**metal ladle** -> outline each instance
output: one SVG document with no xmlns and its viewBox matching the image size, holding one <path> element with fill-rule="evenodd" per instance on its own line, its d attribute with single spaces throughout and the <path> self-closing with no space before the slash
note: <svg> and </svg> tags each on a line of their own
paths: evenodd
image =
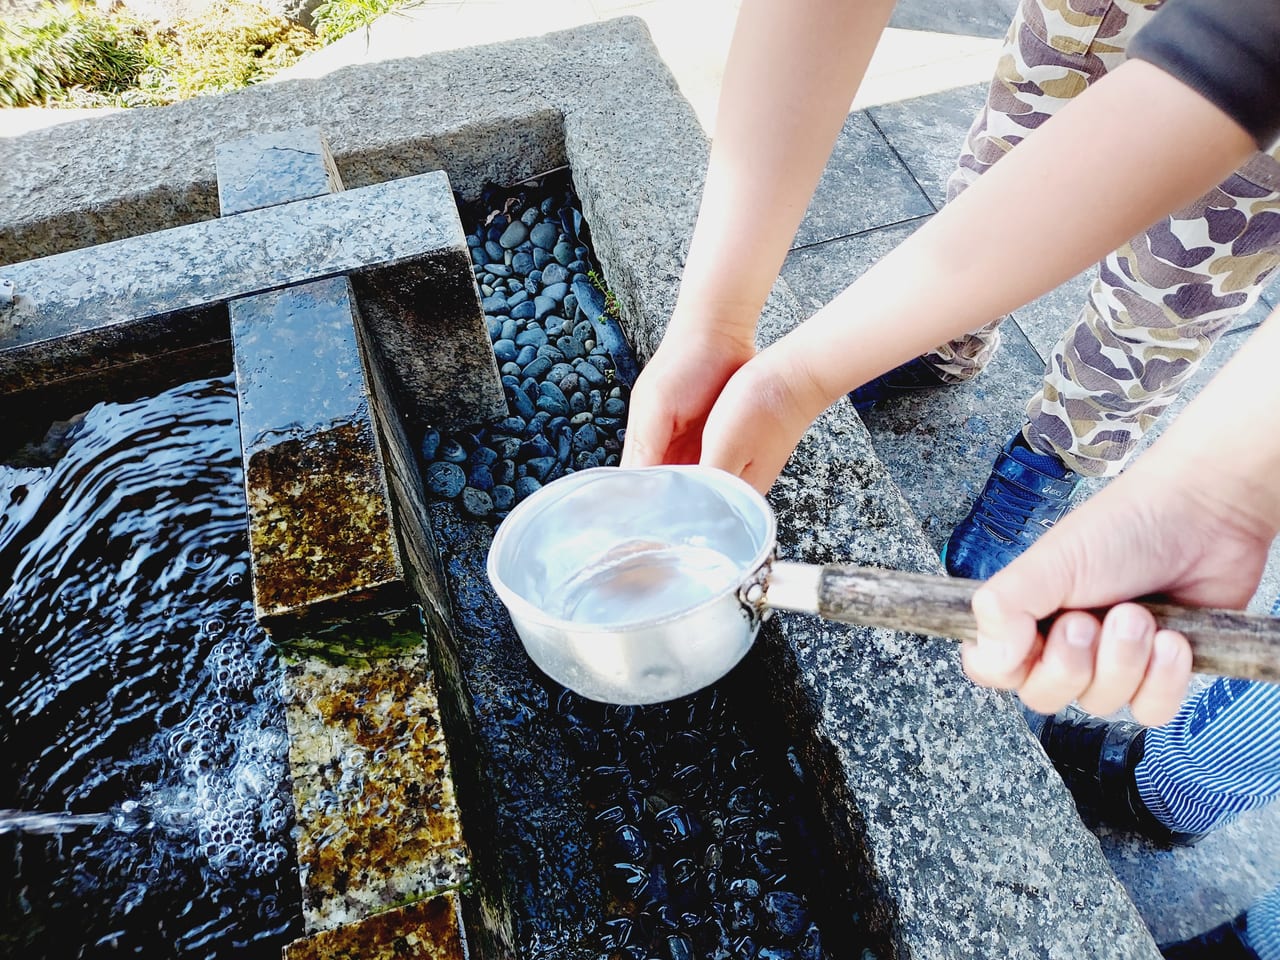
<svg viewBox="0 0 1280 960">
<path fill-rule="evenodd" d="M 600 468 L 574 473 L 545 486 L 516 507 L 497 530 L 488 558 L 488 574 L 532 660 L 555 680 L 587 698 L 619 704 L 653 703 L 690 694 L 720 679 L 745 655 L 770 608 L 815 613 L 827 619 L 962 640 L 976 637 L 971 602 L 978 581 L 837 564 L 822 566 L 775 561 L 775 517 L 765 498 L 737 477 L 703 466 L 667 466 L 636 469 Z M 1143 602 L 1162 626 L 1182 632 L 1192 644 L 1196 670 L 1251 679 L 1280 681 L 1280 620 L 1233 611 Z"/>
</svg>

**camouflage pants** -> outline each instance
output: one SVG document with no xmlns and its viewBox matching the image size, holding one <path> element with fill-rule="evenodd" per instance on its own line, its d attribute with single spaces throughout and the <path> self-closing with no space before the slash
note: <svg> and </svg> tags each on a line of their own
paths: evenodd
<svg viewBox="0 0 1280 960">
<path fill-rule="evenodd" d="M 1073 470 L 1092 477 L 1118 474 L 1136 443 L 1162 413 L 1233 319 L 1256 303 L 1266 278 L 1280 263 L 1280 145 L 1269 154 L 1259 153 L 1216 189 L 1132 239 L 1101 262 L 1081 313 L 1055 346 L 1040 390 L 1028 403 L 1025 436 L 1035 449 L 1058 456 Z M 1160 0 L 1023 0 L 1007 35 L 985 106 L 972 126 L 947 192 L 950 200 L 1074 96 L 1123 61 L 1130 38 L 1158 9 Z M 926 359 L 951 383 L 979 374 L 999 344 L 999 320 L 939 348 Z M 1138 163 L 1177 162 L 1168 158 L 1133 158 Z"/>
</svg>

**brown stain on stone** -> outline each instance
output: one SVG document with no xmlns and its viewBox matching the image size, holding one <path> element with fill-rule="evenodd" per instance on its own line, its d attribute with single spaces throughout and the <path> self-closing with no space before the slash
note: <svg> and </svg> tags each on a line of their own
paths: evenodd
<svg viewBox="0 0 1280 960">
<path fill-rule="evenodd" d="M 343 424 L 305 438 L 284 440 L 252 454 L 246 469 L 246 487 L 250 518 L 249 531 L 254 567 L 255 600 L 260 617 L 268 617 L 346 595 L 359 595 L 373 587 L 402 578 L 380 456 L 371 423 Z"/>
<path fill-rule="evenodd" d="M 424 648 L 420 653 L 363 664 L 333 665 L 313 660 L 288 665 L 285 684 L 290 731 L 290 757 L 295 786 L 295 805 L 300 831 L 297 847 L 309 927 L 322 927 L 433 894 L 466 881 L 469 871 L 434 682 Z"/>
<path fill-rule="evenodd" d="M 284 948 L 283 960 L 416 960 L 463 960 L 466 956 L 456 895 L 447 893 L 442 895 L 372 916 L 357 922 L 292 942 Z"/>
</svg>

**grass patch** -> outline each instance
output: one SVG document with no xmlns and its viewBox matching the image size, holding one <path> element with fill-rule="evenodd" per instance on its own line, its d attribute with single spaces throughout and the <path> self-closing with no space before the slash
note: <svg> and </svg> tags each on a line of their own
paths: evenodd
<svg viewBox="0 0 1280 960">
<path fill-rule="evenodd" d="M 380 16 L 398 9 L 405 9 L 420 5 L 424 0 L 326 0 L 313 11 L 313 17 L 315 33 L 324 43 L 328 43 L 356 30 L 367 27 Z"/>
<path fill-rule="evenodd" d="M 311 32 L 255 4 L 230 0 L 222 0 L 203 15 L 162 28 L 119 14 L 109 14 L 76 2 L 47 4 L 29 15 L 0 22 L 0 106 L 57 105 L 94 106 L 162 105 L 195 96 L 240 88 L 266 79 L 321 44 Z"/>
</svg>

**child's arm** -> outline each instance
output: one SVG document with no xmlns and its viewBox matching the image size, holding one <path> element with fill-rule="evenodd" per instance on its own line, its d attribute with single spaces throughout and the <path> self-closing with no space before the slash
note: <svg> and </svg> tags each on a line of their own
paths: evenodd
<svg viewBox="0 0 1280 960">
<path fill-rule="evenodd" d="M 756 322 L 845 118 L 855 92 L 893 5 L 893 0 L 803 0 L 743 0 L 724 76 L 705 188 L 676 307 L 661 348 L 648 363 L 636 387 L 623 462 L 629 467 L 661 462 L 697 462 L 703 422 L 721 388 L 738 367 L 753 356 Z"/>
<path fill-rule="evenodd" d="M 702 461 L 742 476 L 758 488 L 767 491 L 806 428 L 823 409 L 866 380 L 1017 307 L 1060 284 L 1176 207 L 1189 202 L 1223 179 L 1258 148 L 1252 137 L 1220 108 L 1168 74 L 1146 62 L 1132 60 L 1098 82 L 1017 147 L 936 216 L 812 318 L 746 364 L 728 381 L 708 418 L 702 440 Z"/>
</svg>

